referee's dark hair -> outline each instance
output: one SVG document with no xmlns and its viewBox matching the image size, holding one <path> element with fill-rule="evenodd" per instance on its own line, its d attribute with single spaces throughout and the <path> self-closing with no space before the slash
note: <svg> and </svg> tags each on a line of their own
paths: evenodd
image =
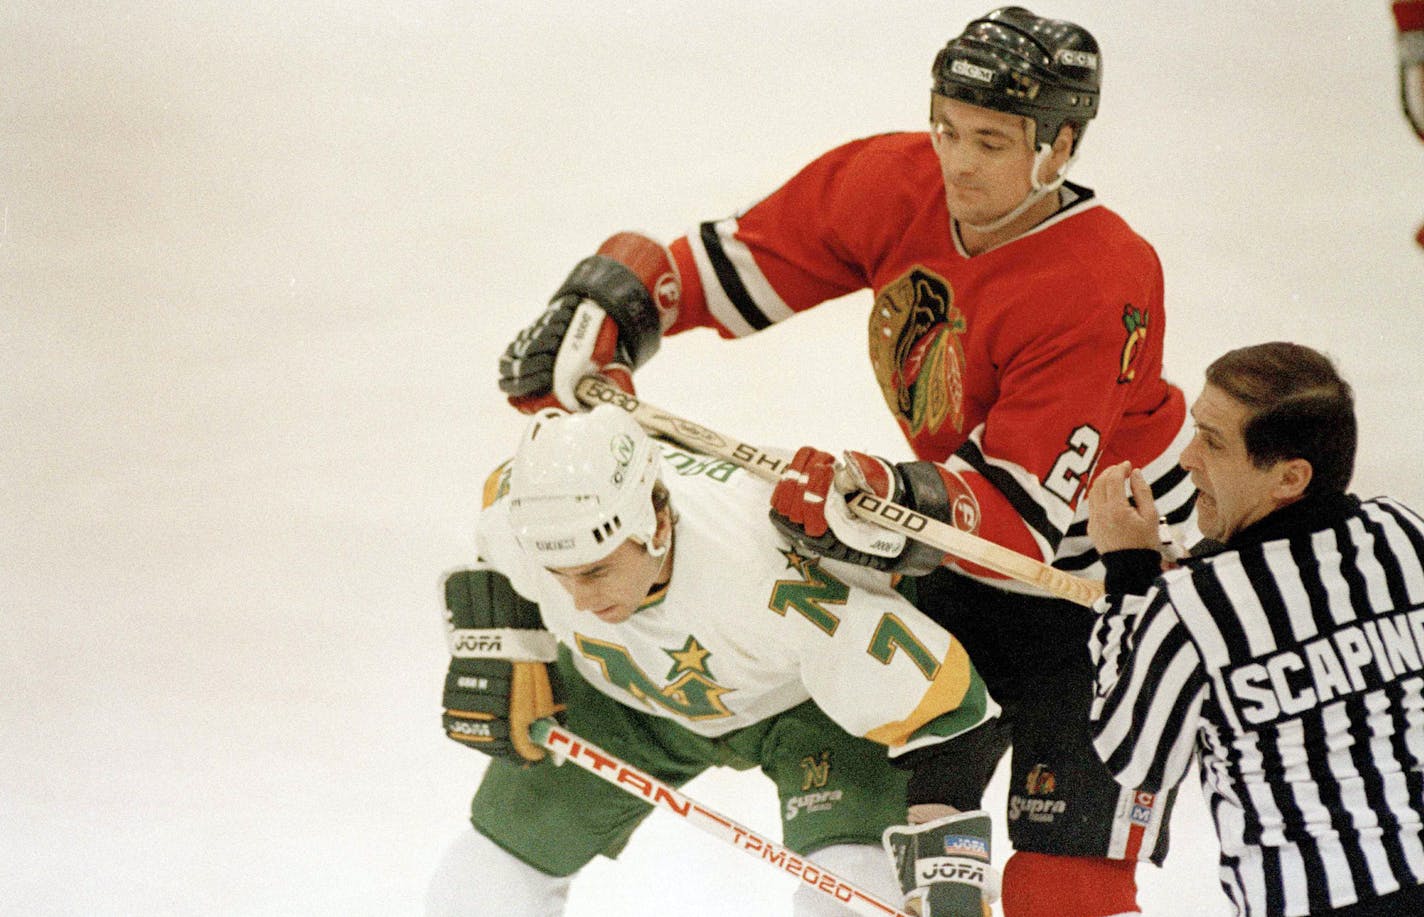
<svg viewBox="0 0 1424 917">
<path fill-rule="evenodd" d="M 1206 381 L 1252 410 L 1242 433 L 1248 454 L 1256 468 L 1266 468 L 1278 461 L 1299 458 L 1309 461 L 1313 476 L 1303 496 L 1344 492 L 1353 474 L 1357 435 L 1352 388 L 1341 378 L 1329 358 L 1311 348 L 1288 342 L 1272 342 L 1231 350 L 1214 361 L 1206 370 Z"/>
</svg>

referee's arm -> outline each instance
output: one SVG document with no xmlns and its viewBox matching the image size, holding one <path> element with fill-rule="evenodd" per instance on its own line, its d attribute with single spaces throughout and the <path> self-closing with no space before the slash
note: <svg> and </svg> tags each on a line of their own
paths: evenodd
<svg viewBox="0 0 1424 917">
<path fill-rule="evenodd" d="M 1159 584 L 1147 588 L 1144 595 L 1110 592 L 1097 606 L 1100 616 L 1090 636 L 1089 649 L 1095 669 L 1095 696 L 1089 713 L 1096 751 L 1119 783 L 1157 793 L 1177 785 L 1191 764 L 1202 707 L 1209 689 L 1198 650 Z"/>
</svg>

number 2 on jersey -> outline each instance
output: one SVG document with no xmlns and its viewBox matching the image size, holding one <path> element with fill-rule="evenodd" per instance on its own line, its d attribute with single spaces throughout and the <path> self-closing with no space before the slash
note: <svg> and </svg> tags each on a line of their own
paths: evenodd
<svg viewBox="0 0 1424 917">
<path fill-rule="evenodd" d="M 1044 483 L 1044 487 L 1071 506 L 1097 458 L 1101 437 L 1100 433 L 1088 424 L 1076 428 L 1068 438 L 1068 448 L 1058 456 Z"/>
</svg>

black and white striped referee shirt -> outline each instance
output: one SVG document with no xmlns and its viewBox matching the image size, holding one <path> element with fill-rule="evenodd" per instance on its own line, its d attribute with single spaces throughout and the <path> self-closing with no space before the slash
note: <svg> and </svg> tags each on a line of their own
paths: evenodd
<svg viewBox="0 0 1424 917">
<path fill-rule="evenodd" d="M 1144 595 L 1108 595 L 1089 645 L 1098 671 L 1092 715 L 1096 749 L 1120 783 L 1159 792 L 1180 782 L 1195 753 L 1221 845 L 1221 883 L 1240 916 L 1325 914 L 1349 905 L 1392 894 L 1402 913 L 1424 913 L 1424 759 L 1424 519 L 1387 497 L 1364 501 L 1340 494 L 1293 503 L 1240 532 L 1221 553 L 1194 559 L 1156 579 Z"/>
</svg>

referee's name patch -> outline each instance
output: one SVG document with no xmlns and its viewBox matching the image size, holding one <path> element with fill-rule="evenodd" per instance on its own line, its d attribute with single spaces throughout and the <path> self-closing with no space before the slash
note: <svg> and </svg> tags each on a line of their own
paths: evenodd
<svg viewBox="0 0 1424 917">
<path fill-rule="evenodd" d="M 1263 656 L 1224 671 L 1225 681 L 1242 720 L 1257 726 L 1293 717 L 1343 697 L 1375 689 L 1410 674 L 1424 671 L 1424 608 L 1378 615 L 1367 620 L 1352 622 L 1294 647 Z"/>
</svg>

